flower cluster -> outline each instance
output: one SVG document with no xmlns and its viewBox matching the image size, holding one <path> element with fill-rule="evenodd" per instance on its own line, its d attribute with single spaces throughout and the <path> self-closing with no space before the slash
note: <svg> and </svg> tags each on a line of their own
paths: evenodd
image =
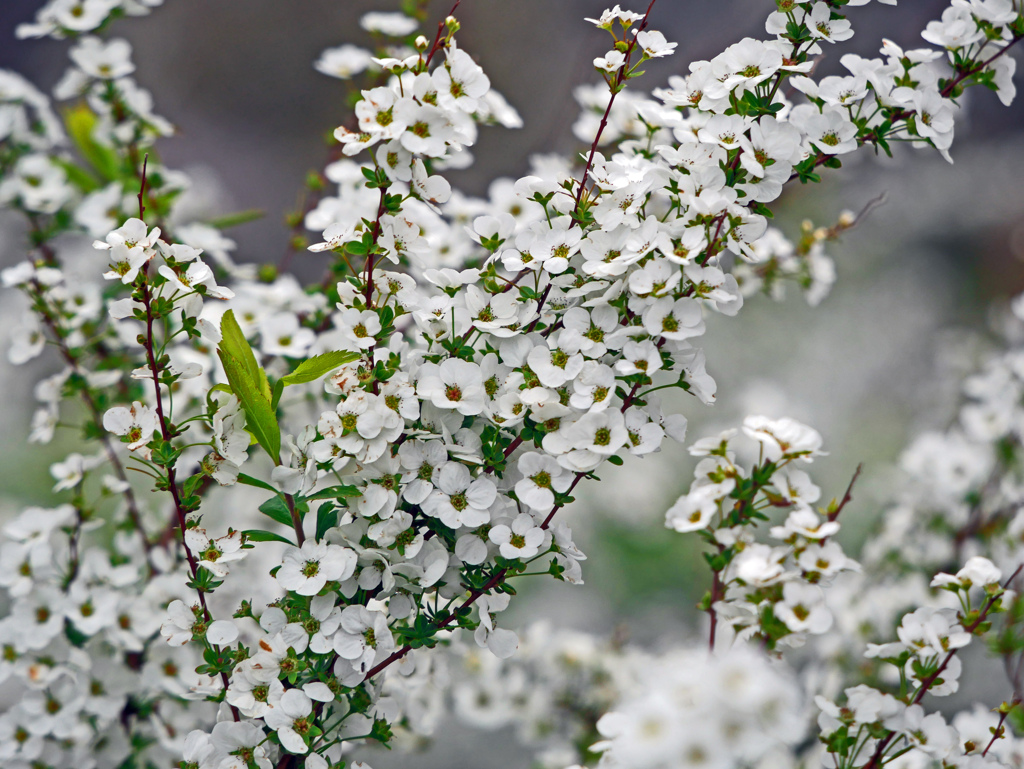
<svg viewBox="0 0 1024 769">
<path fill-rule="evenodd" d="M 413 1 L 405 13 L 369 13 L 361 23 L 380 45 L 372 52 L 349 45 L 325 51 L 316 69 L 343 80 L 364 77 L 352 121 L 335 129 L 331 162 L 293 222 L 295 246 L 329 260 L 323 281 L 307 288 L 279 268 L 236 266 L 222 229 L 246 216 L 199 222 L 188 219 L 188 177 L 149 160 L 154 142 L 173 132 L 135 81 L 128 42 L 103 36 L 111 23 L 161 4 L 142 0 L 52 0 L 22 35 L 72 38 L 71 67 L 54 92 L 71 101 L 62 129 L 42 94 L 5 72 L 0 87 L 0 202 L 27 216 L 31 253 L 0 277 L 29 300 L 8 357 L 25 364 L 52 343 L 64 368 L 37 385 L 31 440 L 47 443 L 73 419 L 96 451 L 71 454 L 51 467 L 63 505 L 27 509 L 6 526 L 0 582 L 11 596 L 11 613 L 0 621 L 0 676 L 16 680 L 26 694 L 0 718 L 0 758 L 10 767 L 179 764 L 189 769 L 339 767 L 363 742 L 389 743 L 399 726 L 427 734 L 437 722 L 445 667 L 431 651 L 458 629 L 497 660 L 514 656 L 520 639 L 502 618 L 520 577 L 539 574 L 580 585 L 585 557 L 558 513 L 597 472 L 686 439 L 687 419 L 654 393 L 674 389 L 710 405 L 717 391 L 698 340 L 719 315 L 735 316 L 759 289 L 777 298 L 791 279 L 817 304 L 836 277 L 823 246 L 857 221 L 846 214 L 833 227 L 805 229 L 795 243 L 767 224 L 772 204 L 791 182 L 809 183 L 863 144 L 888 153 L 896 140 L 950 152 L 957 95 L 974 83 L 1013 98 L 1011 47 L 1024 33 L 1020 10 L 1007 0 L 959 1 L 925 33 L 944 53 L 883 46 L 881 60 L 843 56 L 849 76 L 812 80 L 814 56 L 853 34 L 841 3 L 780 1 L 767 21 L 768 41 L 746 38 L 647 96 L 631 90 L 645 62 L 675 53 L 646 15 L 613 8 L 591 22 L 612 36 L 612 49 L 593 63 L 605 85 L 577 92 L 585 111 L 574 130 L 590 146 L 581 168 L 552 155 L 533 159 L 531 175 L 494 181 L 485 199 L 460 194 L 440 173 L 467 165 L 481 125 L 519 126 L 520 118 L 457 40 L 458 19 L 441 20 L 433 40 L 417 33 L 426 11 Z M 821 436 L 798 422 L 751 417 L 742 426 L 761 452 L 753 464 L 736 460 L 733 431 L 696 442 L 697 481 L 667 514 L 668 527 L 704 538 L 714 582 L 701 607 L 710 615 L 713 659 L 683 651 L 631 667 L 636 682 L 594 705 L 612 712 L 592 722 L 604 765 L 641 766 L 752 762 L 803 737 L 799 690 L 789 673 L 742 645 L 753 638 L 775 654 L 833 626 L 822 588 L 856 565 L 832 538 L 848 496 L 815 512 L 820 491 L 799 466 L 820 454 Z M 965 618 L 925 609 L 904 622 L 900 648 L 875 655 L 905 666 L 924 693 L 953 665 L 925 652 L 952 649 L 1001 607 L 999 587 L 973 608 L 968 593 L 986 571 L 974 562 L 944 586 L 963 595 Z M 880 761 L 923 724 L 914 704 L 866 723 Z M 759 543 L 755 525 L 781 509 L 787 513 Z M 732 629 L 732 651 L 715 639 L 719 624 Z M 129 482 L 129 468 L 149 479 L 150 489 Z M 323 235 L 309 246 L 301 226 Z"/>
</svg>

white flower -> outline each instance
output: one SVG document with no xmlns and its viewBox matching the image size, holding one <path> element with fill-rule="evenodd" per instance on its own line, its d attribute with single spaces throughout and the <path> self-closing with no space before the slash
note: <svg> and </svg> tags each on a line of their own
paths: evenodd
<svg viewBox="0 0 1024 769">
<path fill-rule="evenodd" d="M 661 32 L 653 30 L 646 30 L 636 34 L 636 42 L 648 58 L 654 58 L 663 57 L 672 54 L 677 46 L 677 43 L 669 43 Z"/>
<path fill-rule="evenodd" d="M 309 696 L 300 689 L 288 689 L 282 696 L 278 706 L 268 711 L 263 717 L 268 727 L 276 731 L 282 746 L 291 753 L 304 754 L 309 750 L 306 739 L 303 735 L 307 734 L 313 720 L 308 718 L 312 710 L 312 702 Z"/>
<path fill-rule="evenodd" d="M 199 621 L 192 609 L 179 600 L 174 600 L 167 606 L 167 618 L 161 626 L 160 631 L 162 636 L 166 639 L 168 644 L 174 646 L 181 646 L 193 639 L 193 626 Z"/>
<path fill-rule="evenodd" d="M 132 451 L 142 448 L 151 440 L 153 434 L 159 427 L 159 419 L 155 410 L 136 401 L 129 407 L 115 407 L 110 409 L 104 414 L 103 421 L 104 428 L 115 435 L 126 436 L 128 440 L 127 448 Z"/>
<path fill-rule="evenodd" d="M 365 30 L 393 37 L 402 37 L 415 31 L 419 25 L 416 20 L 401 13 L 371 12 L 363 15 L 360 20 L 360 26 Z"/>
<path fill-rule="evenodd" d="M 37 320 L 32 316 L 25 316 L 12 331 L 11 336 L 12 344 L 8 351 L 8 360 L 14 365 L 21 365 L 38 356 L 44 349 L 46 342 L 46 337 Z"/>
<path fill-rule="evenodd" d="M 599 27 L 610 31 L 617 20 L 624 28 L 628 28 L 635 22 L 644 18 L 643 14 L 630 11 L 623 11 L 617 3 L 614 8 L 605 10 L 598 19 L 590 18 L 583 19 Z"/>
<path fill-rule="evenodd" d="M 820 112 L 814 105 L 801 105 L 793 109 L 789 121 L 806 136 L 806 141 L 818 151 L 826 155 L 838 155 L 850 153 L 857 149 L 857 128 L 841 110 L 827 105 Z"/>
<path fill-rule="evenodd" d="M 485 395 L 482 374 L 478 365 L 455 358 L 448 358 L 439 365 L 427 363 L 420 367 L 417 389 L 419 396 L 425 400 L 429 400 L 437 407 L 443 409 L 453 409 L 464 415 L 471 416 L 479 414 L 483 411 Z"/>
<path fill-rule="evenodd" d="M 446 109 L 459 109 L 470 114 L 479 110 L 479 100 L 490 90 L 490 82 L 488 77 L 466 52 L 458 48 L 454 43 L 448 49 L 445 65 L 434 70 L 432 79 L 437 91 L 438 105 Z"/>
<path fill-rule="evenodd" d="M 351 661 L 358 670 L 365 673 L 371 666 L 378 656 L 387 656 L 395 647 L 394 639 L 388 624 L 386 615 L 378 611 L 372 611 L 363 606 L 353 605 L 345 608 L 341 615 L 341 626 L 334 638 L 334 649 L 341 658 Z"/>
<path fill-rule="evenodd" d="M 817 431 L 790 418 L 784 418 L 773 420 L 766 417 L 748 416 L 743 422 L 743 432 L 761 443 L 765 459 L 771 462 L 778 462 L 783 459 L 798 458 L 810 463 L 815 456 L 824 455 L 820 450 L 823 440 Z"/>
<path fill-rule="evenodd" d="M 833 618 L 831 613 L 824 603 L 824 593 L 820 587 L 800 582 L 786 582 L 783 586 L 783 600 L 773 606 L 775 614 L 793 632 L 809 632 L 813 634 L 821 634 L 827 632 L 832 626 Z"/>
<path fill-rule="evenodd" d="M 497 491 L 494 482 L 484 476 L 473 480 L 467 467 L 460 462 L 446 462 L 437 474 L 435 483 L 436 489 L 421 503 L 424 513 L 438 518 L 446 525 L 452 528 L 468 527 L 473 529 L 490 521 L 489 509 L 496 499 Z"/>
<path fill-rule="evenodd" d="M 296 358 L 303 357 L 316 339 L 315 331 L 301 326 L 295 313 L 285 312 L 266 316 L 259 324 L 261 343 L 260 348 L 265 355 L 276 355 Z"/>
<path fill-rule="evenodd" d="M 522 513 L 515 518 L 510 526 L 503 524 L 492 527 L 489 533 L 490 540 L 499 546 L 499 550 L 502 556 L 507 559 L 529 559 L 536 555 L 545 538 L 544 530 L 537 526 L 533 516 L 527 513 Z"/>
<path fill-rule="evenodd" d="M 372 54 L 364 49 L 348 44 L 324 50 L 314 65 L 317 70 L 323 74 L 341 79 L 348 79 L 364 71 L 372 63 Z"/>
<path fill-rule="evenodd" d="M 973 585 L 986 587 L 990 585 L 998 585 L 1001 579 L 1002 573 L 988 558 L 976 556 L 969 559 L 963 568 L 958 571 L 956 576 L 961 580 L 965 587 L 969 587 Z"/>
<path fill-rule="evenodd" d="M 289 547 L 284 554 L 283 563 L 276 576 L 278 583 L 287 590 L 302 595 L 309 596 L 316 595 L 328 581 L 345 581 L 355 572 L 357 557 L 354 551 L 349 548 L 306 540 L 301 548 Z"/>
<path fill-rule="evenodd" d="M 804 22 L 814 38 L 833 43 L 846 40 L 853 36 L 852 25 L 847 19 L 831 19 L 832 10 L 826 2 L 816 2 L 812 7 L 810 13 Z"/>
<path fill-rule="evenodd" d="M 687 494 L 680 496 L 670 509 L 666 512 L 665 521 L 666 527 L 671 528 L 678 532 L 689 532 L 707 528 L 713 517 L 718 511 L 719 500 L 731 493 L 731 488 L 723 484 L 714 484 L 696 487 Z"/>
<path fill-rule="evenodd" d="M 897 630 L 897 634 L 901 642 L 914 651 L 923 659 L 935 658 L 955 649 L 961 648 L 970 644 L 972 636 L 961 628 L 950 610 L 939 610 L 927 607 L 921 607 L 913 612 L 906 614 Z"/>
<path fill-rule="evenodd" d="M 572 481 L 572 475 L 562 468 L 553 457 L 537 452 L 526 452 L 519 457 L 517 468 L 524 477 L 515 484 L 516 495 L 519 501 L 536 511 L 549 511 L 555 504 L 555 493 L 563 493 L 567 491 Z"/>
<path fill-rule="evenodd" d="M 931 583 L 932 587 L 956 586 L 968 590 L 973 586 L 986 587 L 992 585 L 998 586 L 1003 573 L 987 558 L 976 556 L 969 559 L 963 568 L 959 570 L 955 576 L 943 573 L 935 576 Z"/>
<path fill-rule="evenodd" d="M 652 337 L 661 337 L 674 340 L 681 340 L 702 335 L 706 331 L 700 306 L 695 300 L 688 298 L 675 300 L 671 297 L 664 297 L 655 301 L 643 314 L 644 327 Z"/>
<path fill-rule="evenodd" d="M 111 80 L 121 78 L 134 72 L 135 67 L 131 60 L 131 46 L 126 40 L 120 39 L 105 41 L 93 36 L 85 36 L 79 40 L 78 44 L 69 51 L 68 55 L 76 65 L 89 76 L 100 79 Z"/>
</svg>

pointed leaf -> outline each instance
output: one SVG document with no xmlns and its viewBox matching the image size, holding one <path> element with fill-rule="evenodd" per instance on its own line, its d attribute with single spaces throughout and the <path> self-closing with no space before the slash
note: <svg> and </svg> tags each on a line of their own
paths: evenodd
<svg viewBox="0 0 1024 769">
<path fill-rule="evenodd" d="M 239 473 L 237 481 L 242 484 L 264 489 L 272 492 L 276 494 L 278 490 L 270 484 L 242 473 Z"/>
<path fill-rule="evenodd" d="M 337 525 L 339 516 L 337 508 L 330 502 L 321 505 L 318 509 L 316 527 L 316 541 L 322 540 L 327 530 Z"/>
<path fill-rule="evenodd" d="M 248 541 L 260 542 L 269 541 L 279 541 L 294 546 L 294 542 L 279 534 L 261 530 L 247 530 L 242 532 Z"/>
<path fill-rule="evenodd" d="M 120 174 L 120 159 L 115 151 L 96 142 L 92 135 L 98 120 L 97 115 L 85 104 L 64 111 L 64 118 L 68 133 L 83 158 L 107 181 L 117 180 Z"/>
<path fill-rule="evenodd" d="M 235 358 L 244 368 L 269 404 L 271 397 L 271 391 L 265 373 L 259 365 L 248 341 L 242 332 L 232 310 L 228 310 L 222 318 L 220 328 L 222 336 L 220 349 L 225 351 Z"/>
<path fill-rule="evenodd" d="M 362 492 L 355 486 L 344 485 L 340 486 L 335 486 L 323 489 L 305 498 L 308 500 L 333 499 L 351 497 L 360 497 Z"/>
<path fill-rule="evenodd" d="M 291 373 L 281 379 L 285 386 L 310 382 L 320 378 L 335 369 L 360 357 L 358 353 L 347 351 L 332 351 L 315 356 L 304 361 Z"/>
<path fill-rule="evenodd" d="M 232 390 L 238 398 L 246 415 L 246 426 L 275 463 L 279 463 L 281 442 L 280 429 L 274 410 L 270 407 L 269 394 L 264 396 L 243 366 L 236 358 L 221 349 L 218 353 L 223 365 Z"/>
<path fill-rule="evenodd" d="M 279 496 L 275 496 L 260 505 L 258 509 L 273 520 L 290 528 L 293 524 L 290 511 L 283 499 Z"/>
</svg>

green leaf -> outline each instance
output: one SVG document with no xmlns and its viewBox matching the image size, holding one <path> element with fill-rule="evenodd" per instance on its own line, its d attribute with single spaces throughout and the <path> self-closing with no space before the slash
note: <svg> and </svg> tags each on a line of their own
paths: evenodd
<svg viewBox="0 0 1024 769">
<path fill-rule="evenodd" d="M 258 209 L 249 209 L 215 218 L 206 222 L 211 226 L 218 229 L 226 229 L 257 220 L 265 216 L 265 211 Z"/>
<path fill-rule="evenodd" d="M 307 500 L 333 499 L 362 496 L 360 491 L 356 486 L 343 485 L 326 488 L 306 497 Z"/>
<path fill-rule="evenodd" d="M 115 151 L 96 142 L 93 137 L 93 132 L 98 120 L 97 116 L 85 103 L 64 112 L 65 124 L 70 137 L 82 156 L 105 180 L 114 181 L 120 177 L 120 159 Z"/>
<path fill-rule="evenodd" d="M 232 390 L 238 398 L 247 417 L 246 426 L 275 463 L 279 463 L 281 440 L 279 424 L 270 403 L 270 393 L 263 394 L 248 372 L 235 357 L 222 349 L 217 351 L 223 365 Z"/>
<path fill-rule="evenodd" d="M 273 387 L 272 393 L 271 408 L 276 411 L 285 386 L 284 380 L 278 380 Z"/>
<path fill-rule="evenodd" d="M 331 503 L 328 502 L 323 504 L 318 508 L 316 530 L 316 541 L 322 540 L 325 535 L 327 530 L 337 525 L 338 519 L 338 509 Z"/>
<path fill-rule="evenodd" d="M 284 500 L 279 495 L 271 498 L 258 507 L 259 511 L 263 513 L 275 521 L 289 527 L 293 525 L 291 514 Z"/>
<path fill-rule="evenodd" d="M 270 484 L 261 480 L 252 477 L 245 474 L 239 473 L 237 481 L 242 484 L 264 489 L 276 494 L 278 493 L 278 490 Z"/>
<path fill-rule="evenodd" d="M 261 530 L 246 530 L 242 532 L 248 541 L 262 542 L 267 541 L 278 541 L 294 546 L 294 542 L 283 536 L 275 533 Z"/>
<path fill-rule="evenodd" d="M 76 163 L 58 158 L 52 160 L 63 168 L 69 180 L 84 193 L 92 192 L 100 187 L 100 182 L 90 173 Z"/>
<path fill-rule="evenodd" d="M 242 332 L 232 310 L 228 310 L 222 318 L 220 330 L 222 335 L 220 349 L 226 352 L 236 359 L 242 365 L 269 403 L 271 396 L 271 390 L 265 373 L 259 365 L 248 341 Z"/>
<path fill-rule="evenodd" d="M 347 351 L 333 351 L 314 356 L 304 361 L 291 373 L 281 379 L 285 386 L 305 383 L 317 380 L 331 371 L 360 357 L 358 353 Z"/>
</svg>

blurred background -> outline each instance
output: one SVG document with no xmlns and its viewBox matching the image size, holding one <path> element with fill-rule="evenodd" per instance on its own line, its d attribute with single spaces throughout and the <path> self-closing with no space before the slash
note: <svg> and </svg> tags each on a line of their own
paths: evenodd
<svg viewBox="0 0 1024 769">
<path fill-rule="evenodd" d="M 831 455 L 814 463 L 812 474 L 828 498 L 841 495 L 859 462 L 866 471 L 844 519 L 851 546 L 871 527 L 893 485 L 891 464 L 913 433 L 948 423 L 957 394 L 949 376 L 965 369 L 983 348 L 988 314 L 1024 287 L 1024 99 L 1005 109 L 988 90 L 969 91 L 950 166 L 931 150 L 906 151 L 883 163 L 862 152 L 821 185 L 787 192 L 774 223 L 795 238 L 804 217 L 826 226 L 885 191 L 887 203 L 828 250 L 837 263 L 838 280 L 832 295 L 812 310 L 795 290 L 781 304 L 754 296 L 737 319 L 714 316 L 703 343 L 720 402 L 712 408 L 682 397 L 665 404 L 688 415 L 692 440 L 736 424 L 748 413 L 795 417 L 818 428 Z M 326 161 L 325 134 L 346 117 L 344 83 L 314 72 L 312 63 L 324 48 L 347 42 L 368 43 L 357 22 L 362 11 L 392 9 L 388 3 L 361 0 L 170 0 L 148 18 L 118 22 L 112 31 L 133 43 L 139 83 L 153 91 L 158 112 L 176 123 L 180 134 L 160 146 L 166 165 L 186 169 L 211 190 L 219 213 L 255 208 L 268 212 L 263 219 L 232 230 L 239 261 L 277 262 L 289 241 L 282 213 L 295 207 L 303 177 Z M 572 626 L 606 634 L 623 624 L 642 643 L 678 642 L 695 633 L 693 605 L 704 590 L 692 541 L 663 529 L 662 515 L 691 478 L 692 462 L 682 449 L 673 448 L 605 475 L 601 488 L 585 490 L 565 516 L 590 558 L 584 565 L 585 586 L 539 585 L 512 608 L 518 622 L 551 615 Z M 522 130 L 485 129 L 475 150 L 476 166 L 447 176 L 467 193 L 482 194 L 494 177 L 523 175 L 531 153 L 581 151 L 570 129 L 578 111 L 571 92 L 577 84 L 596 81 L 590 62 L 608 48 L 606 35 L 583 21 L 605 7 L 595 0 L 466 0 L 459 9 L 461 47 L 472 53 L 526 122 Z M 745 36 L 763 37 L 763 20 L 773 4 L 743 0 L 662 0 L 653 9 L 652 26 L 680 44 L 674 56 L 651 64 L 640 86 L 650 89 Z M 68 445 L 26 448 L 32 382 L 59 367 L 53 356 L 16 370 L 0 359 L 0 389 L 8 406 L 0 412 L 0 516 L 31 502 L 48 503 L 49 463 L 67 453 Z M 857 36 L 836 50 L 828 46 L 819 74 L 840 72 L 839 56 L 849 51 L 873 57 L 885 36 L 905 47 L 923 46 L 918 33 L 948 5 L 948 0 L 914 0 L 895 8 L 876 4 L 850 10 Z M 3 0 L 0 4 L 0 68 L 14 69 L 47 91 L 66 69 L 66 43 L 14 40 L 14 27 L 33 18 L 40 0 Z M 503 750 L 467 751 L 461 732 L 414 760 L 418 766 L 527 766 Z M 23 258 L 22 232 L 12 221 L 0 218 L 0 264 L 7 266 Z M 20 296 L 0 295 L 0 345 L 20 307 Z M 303 278 L 321 274 L 320 256 L 299 255 L 292 263 Z M 374 767 L 407 766 L 400 756 L 374 756 Z M 448 4 L 432 4 L 433 21 L 447 14 Z"/>
</svg>

